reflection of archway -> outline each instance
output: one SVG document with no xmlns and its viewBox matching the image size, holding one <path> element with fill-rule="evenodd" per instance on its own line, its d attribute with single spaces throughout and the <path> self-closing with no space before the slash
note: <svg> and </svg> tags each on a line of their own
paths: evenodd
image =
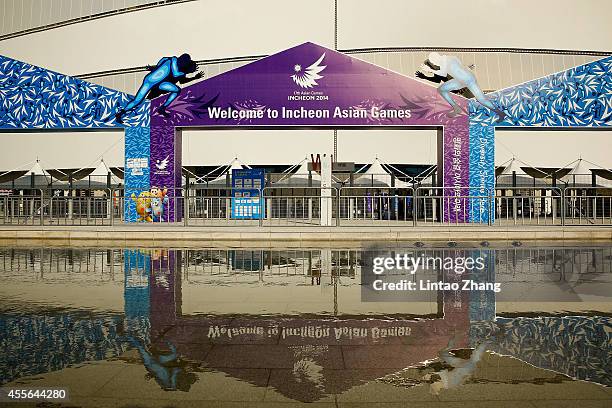
<svg viewBox="0 0 612 408">
<path fill-rule="evenodd" d="M 407 321 L 401 317 L 335 318 L 328 316 L 299 317 L 281 314 L 269 317 L 253 315 L 183 315 L 181 310 L 182 290 L 181 251 L 134 252 L 134 256 L 150 257 L 151 273 L 146 294 L 149 304 L 148 311 L 151 341 L 163 347 L 169 342 L 175 345 L 181 358 L 197 362 L 207 369 L 219 371 L 261 387 L 271 386 L 288 397 L 302 401 L 316 401 L 329 393 L 340 393 L 360 384 L 397 371 L 428 359 L 436 358 L 439 351 L 447 346 L 448 340 L 457 333 L 461 340 L 457 347 L 467 346 L 470 321 L 470 300 L 468 294 L 444 293 L 440 297 L 443 313 L 441 317 Z"/>
<path fill-rule="evenodd" d="M 181 256 L 169 251 L 140 251 L 108 250 L 106 260 L 119 259 L 125 265 L 113 271 L 114 260 L 109 264 L 91 262 L 87 250 L 67 251 L 55 248 L 69 263 L 73 259 L 77 269 L 56 269 L 60 275 L 52 274 L 50 257 L 36 257 L 31 250 L 6 251 L 2 254 L 10 270 L 14 262 L 31 264 L 31 272 L 41 270 L 36 282 L 26 282 L 16 275 L 13 283 L 19 286 L 19 293 L 29 293 L 37 297 L 23 297 L 26 313 L 3 313 L 1 325 L 8 356 L 20 356 L 20 360 L 32 362 L 15 366 L 14 359 L 0 359 L 0 369 L 5 380 L 60 370 L 76 363 L 122 357 L 138 364 L 130 350 L 129 336 L 166 347 L 165 340 L 170 337 L 201 369 L 224 337 L 220 334 L 213 343 L 208 337 L 210 326 L 244 327 L 282 325 L 295 330 L 305 326 L 321 326 L 326 324 L 358 330 L 372 328 L 365 319 L 320 317 L 316 315 L 300 319 L 295 316 L 281 315 L 267 318 L 248 315 L 187 316 L 181 309 L 184 280 L 174 278 L 178 273 L 185 274 L 180 267 Z M 605 355 L 605 328 L 610 325 L 610 318 L 602 311 L 603 316 L 569 316 L 519 317 L 535 309 L 526 309 L 493 319 L 494 296 L 479 296 L 469 298 L 470 337 L 471 347 L 489 339 L 491 350 L 516 357 L 533 365 L 591 381 L 609 384 L 610 372 Z M 411 329 L 411 335 L 388 336 L 375 342 L 355 335 L 343 343 L 310 336 L 303 340 L 299 330 L 272 345 L 286 345 L 293 354 L 286 355 L 285 362 L 293 362 L 294 366 L 279 367 L 278 359 L 246 360 L 269 364 L 272 368 L 293 376 L 293 368 L 304 382 L 329 378 L 329 389 L 337 384 L 344 383 L 347 389 L 371 375 L 382 375 L 396 369 L 384 365 L 394 346 L 405 347 L 396 352 L 405 353 L 415 349 L 414 334 L 423 332 L 436 342 L 435 336 L 448 337 L 450 332 L 444 327 L 436 326 L 434 316 L 428 316 L 419 322 L 423 325 Z M 81 273 L 62 274 L 69 271 L 86 270 L 96 277 L 105 269 L 108 264 L 107 275 L 117 274 L 118 281 L 124 280 L 116 272 L 125 268 L 125 290 L 116 294 L 117 285 L 111 284 L 112 291 L 97 292 L 100 287 Z M 412 324 L 416 322 L 397 316 L 382 318 L 372 317 L 378 329 L 403 323 Z M 275 386 L 287 394 L 299 396 L 305 387 L 293 380 Z M 218 364 L 216 371 L 232 373 L 238 378 L 247 378 L 247 369 Z M 268 345 L 268 341 L 254 341 L 244 332 L 233 347 Z M 83 289 L 93 284 L 97 287 L 94 298 L 104 297 L 104 307 L 89 298 L 85 301 Z M 317 359 L 333 360 L 337 350 L 341 350 L 343 366 L 320 364 Z M 180 328 L 192 337 L 184 337 L 200 343 L 184 343 L 180 332 L 173 330 L 177 321 Z M 590 271 L 608 270 L 604 255 Z M 319 349 L 327 344 L 335 347 L 329 359 Z M 465 310 L 462 305 L 456 322 L 466 322 Z M 39 284 L 47 285 L 44 290 L 50 296 L 45 299 L 40 298 Z M 355 374 L 343 383 L 350 371 L 348 367 L 354 367 Z M 529 259 L 534 255 L 530 252 L 521 256 L 519 251 L 519 259 Z M 590 254 L 593 247 L 574 250 Z M 498 281 L 503 282 L 502 272 L 497 266 Z M 570 305 L 554 310 L 577 310 Z M 380 360 L 372 358 L 379 349 Z M 51 300 L 56 293 L 60 303 Z M 497 299 L 503 301 L 503 295 L 497 295 Z M 83 308 L 92 312 L 83 313 Z"/>
<path fill-rule="evenodd" d="M 151 266 L 149 322 L 151 341 L 164 345 L 167 340 L 175 345 L 182 358 L 197 362 L 207 369 L 222 372 L 257 386 L 271 386 L 285 396 L 302 401 L 316 401 L 329 394 L 341 393 L 361 384 L 437 357 L 440 350 L 446 347 L 449 339 L 458 333 L 461 341 L 456 344 L 457 348 L 475 346 L 485 341 L 491 342 L 490 348 L 539 366 L 583 379 L 601 381 L 606 378 L 605 359 L 594 361 L 586 356 L 602 353 L 601 333 L 607 318 L 568 317 L 492 319 L 495 296 L 448 292 L 440 294 L 441 317 L 408 320 L 401 317 L 338 318 L 314 316 L 302 317 L 281 314 L 269 317 L 250 315 L 184 315 L 181 310 L 182 290 L 181 251 L 171 251 L 153 254 Z M 589 331 L 563 329 L 564 325 L 584 325 Z M 155 279 L 155 273 L 164 274 L 168 279 Z M 492 261 L 487 270 L 492 273 L 494 267 Z M 582 344 L 577 350 L 572 344 Z M 553 340 L 550 330 L 554 326 Z"/>
</svg>

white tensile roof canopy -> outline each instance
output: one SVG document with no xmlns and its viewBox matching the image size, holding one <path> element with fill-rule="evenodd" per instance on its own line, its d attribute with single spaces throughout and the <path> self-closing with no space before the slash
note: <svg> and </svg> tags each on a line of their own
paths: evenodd
<svg viewBox="0 0 612 408">
<path fill-rule="evenodd" d="M 360 186 L 391 187 L 392 181 L 392 176 L 390 172 L 385 169 L 380 160 L 376 158 L 369 167 L 367 171 L 358 176 L 354 181 L 354 185 Z M 395 177 L 395 188 L 407 188 L 412 186 L 409 184 Z"/>
<path fill-rule="evenodd" d="M 106 183 L 106 178 L 110 172 L 111 176 L 111 184 L 117 184 L 121 182 L 121 180 L 111 172 L 110 168 L 107 166 L 103 159 L 101 159 L 99 165 L 87 176 L 92 180 Z"/>
<path fill-rule="evenodd" d="M 291 174 L 290 176 L 281 178 L 277 183 L 285 183 L 291 185 L 307 185 L 309 176 L 308 163 L 309 163 L 308 158 L 304 158 L 299 166 L 296 171 Z M 312 183 L 317 186 L 321 184 L 321 175 L 315 171 L 311 171 Z"/>
<path fill-rule="evenodd" d="M 50 174 L 44 170 L 40 164 L 40 161 L 37 159 L 31 169 L 25 174 L 28 175 L 34 174 L 36 176 L 41 176 L 50 177 Z"/>
<path fill-rule="evenodd" d="M 241 170 L 245 168 L 250 169 L 251 167 L 243 163 L 236 157 L 226 166 L 226 168 L 218 177 L 208 183 L 211 184 L 225 184 L 226 180 L 226 175 L 228 172 L 231 176 L 232 170 Z"/>
<path fill-rule="evenodd" d="M 496 179 L 496 185 L 500 187 L 508 186 L 512 186 L 514 172 L 516 175 L 516 182 L 517 186 L 534 186 L 534 182 L 537 187 L 538 186 L 549 185 L 543 178 L 534 178 L 528 174 L 522 169 L 521 164 L 528 166 L 527 165 L 514 157 L 508 162 L 508 163 L 502 172 Z M 548 176 L 542 172 L 542 177 Z"/>
<path fill-rule="evenodd" d="M 562 177 L 561 181 L 566 182 L 568 187 L 579 187 L 592 186 L 592 176 L 591 165 L 598 168 L 604 168 L 581 158 L 579 158 L 571 163 L 573 166 L 569 173 Z M 597 177 L 597 186 L 612 187 L 612 181 L 605 179 L 601 177 Z"/>
</svg>

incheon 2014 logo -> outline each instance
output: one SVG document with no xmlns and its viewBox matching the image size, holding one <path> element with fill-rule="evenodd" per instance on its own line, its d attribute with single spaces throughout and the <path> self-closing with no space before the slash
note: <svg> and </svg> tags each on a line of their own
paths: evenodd
<svg viewBox="0 0 612 408">
<path fill-rule="evenodd" d="M 326 65 L 321 65 L 325 56 L 324 52 L 319 59 L 304 70 L 300 64 L 295 64 L 293 69 L 295 73 L 291 77 L 296 84 L 302 88 L 309 89 L 313 87 L 318 85 L 317 80 L 324 78 L 320 74 L 326 67 Z"/>
</svg>

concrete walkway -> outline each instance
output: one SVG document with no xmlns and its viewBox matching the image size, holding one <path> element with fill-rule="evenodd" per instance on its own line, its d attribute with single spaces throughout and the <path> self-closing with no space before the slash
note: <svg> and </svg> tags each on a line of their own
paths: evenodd
<svg viewBox="0 0 612 408">
<path fill-rule="evenodd" d="M 162 245 L 179 246 L 201 245 L 206 242 L 229 243 L 233 246 L 243 243 L 271 246 L 285 245 L 290 246 L 303 246 L 322 243 L 399 242 L 413 243 L 418 241 L 457 242 L 476 242 L 489 241 L 497 243 L 509 243 L 515 241 L 548 241 L 567 240 L 612 242 L 612 227 L 531 226 L 513 227 L 472 226 L 406 227 L 322 227 L 318 226 L 288 227 L 247 227 L 243 226 L 207 227 L 188 227 L 172 225 L 136 225 L 108 226 L 0 226 L 0 245 L 27 245 L 32 242 L 67 245 L 156 246 Z"/>
</svg>

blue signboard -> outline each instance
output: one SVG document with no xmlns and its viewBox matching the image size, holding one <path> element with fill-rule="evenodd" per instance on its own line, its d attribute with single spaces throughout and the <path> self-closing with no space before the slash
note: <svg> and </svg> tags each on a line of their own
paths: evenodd
<svg viewBox="0 0 612 408">
<path fill-rule="evenodd" d="M 263 169 L 234 169 L 232 172 L 232 219 L 261 219 L 263 210 L 261 199 L 261 191 L 264 186 L 264 181 L 265 173 Z"/>
</svg>

